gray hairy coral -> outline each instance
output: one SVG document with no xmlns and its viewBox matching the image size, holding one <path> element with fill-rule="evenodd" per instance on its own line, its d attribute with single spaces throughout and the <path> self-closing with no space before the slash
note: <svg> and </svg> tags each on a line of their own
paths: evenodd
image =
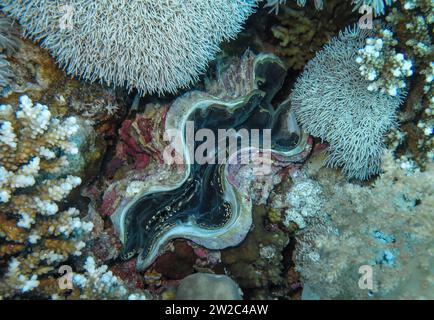
<svg viewBox="0 0 434 320">
<path fill-rule="evenodd" d="M 9 84 L 11 79 L 13 75 L 10 67 L 10 63 L 6 59 L 7 55 L 12 53 L 18 49 L 18 41 L 19 35 L 17 29 L 13 25 L 13 21 L 6 17 L 0 16 L 0 91 Z"/>
<path fill-rule="evenodd" d="M 356 28 L 350 28 L 341 33 L 335 38 L 307 64 L 303 73 L 297 81 L 291 96 L 291 101 L 297 118 L 309 133 L 326 141 L 330 144 L 327 164 L 333 167 L 342 167 L 344 172 L 350 177 L 361 179 L 366 179 L 380 171 L 381 157 L 384 150 L 384 144 L 383 139 L 386 132 L 396 126 L 396 112 L 403 100 L 403 90 L 395 96 L 367 90 L 368 80 L 361 76 L 356 59 L 359 49 L 363 47 L 370 32 Z"/>
<path fill-rule="evenodd" d="M 204 72 L 207 64 L 218 53 L 220 42 L 233 38 L 241 29 L 243 23 L 254 10 L 257 0 L 121 0 L 105 1 L 61 0 L 1 0 L 0 5 L 4 12 L 17 19 L 24 28 L 26 35 L 41 42 L 42 46 L 48 49 L 68 73 L 92 81 L 100 80 L 109 85 L 126 85 L 129 89 L 136 88 L 142 93 L 173 93 L 197 80 L 199 75 Z"/>
<path fill-rule="evenodd" d="M 0 50 L 9 54 L 13 53 L 18 49 L 19 43 L 18 44 L 19 35 L 18 31 L 15 27 L 12 19 L 6 17 L 0 16 Z"/>
</svg>

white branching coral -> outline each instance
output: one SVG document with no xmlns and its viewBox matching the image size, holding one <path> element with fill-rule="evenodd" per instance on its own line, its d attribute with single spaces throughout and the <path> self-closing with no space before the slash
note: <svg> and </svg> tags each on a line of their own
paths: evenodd
<svg viewBox="0 0 434 320">
<path fill-rule="evenodd" d="M 370 38 L 366 39 L 366 46 L 358 51 L 359 55 L 355 60 L 360 66 L 361 75 L 365 77 L 370 82 L 368 86 L 369 91 L 379 91 L 393 96 L 397 96 L 400 90 L 406 87 L 405 78 L 413 75 L 412 64 L 411 60 L 405 59 L 404 54 L 396 52 L 395 48 L 398 43 L 393 37 L 393 33 L 387 29 L 382 29 L 379 33 L 379 37 Z"/>
<path fill-rule="evenodd" d="M 149 300 L 149 295 L 145 292 L 135 292 L 127 289 L 119 278 L 115 276 L 112 272 L 108 270 L 108 266 L 106 265 L 97 266 L 93 256 L 88 256 L 84 264 L 85 273 L 81 274 L 74 274 L 73 279 L 73 284 L 79 288 L 80 292 L 80 299 L 86 299 L 98 297 L 105 299 L 117 299 L 140 300 Z"/>
<path fill-rule="evenodd" d="M 9 105 L 0 105 L 0 151 L 2 155 L 0 162 L 0 188 L 1 202 L 6 203 L 16 189 L 33 186 L 41 169 L 50 172 L 58 171 L 63 166 L 68 164 L 64 153 L 60 157 L 55 156 L 59 149 L 66 153 L 74 154 L 78 152 L 76 146 L 69 142 L 68 138 L 75 134 L 79 128 L 74 117 L 69 117 L 62 121 L 52 118 L 47 106 L 38 103 L 34 104 L 27 96 L 21 96 L 18 111 Z M 45 196 L 55 201 L 59 201 L 75 187 L 81 183 L 80 177 L 67 177 L 60 185 L 53 185 L 45 181 L 41 184 L 46 186 L 48 192 Z"/>
<path fill-rule="evenodd" d="M 304 72 L 297 81 L 291 96 L 291 102 L 298 120 L 309 133 L 326 141 L 330 144 L 327 162 L 331 167 L 341 167 L 348 176 L 360 179 L 366 179 L 379 172 L 384 145 L 383 140 L 385 133 L 396 125 L 396 112 L 402 102 L 402 95 L 391 96 L 375 91 L 368 91 L 369 81 L 362 77 L 359 70 L 359 66 L 355 60 L 359 50 L 364 44 L 366 39 L 371 33 L 367 30 L 361 30 L 356 27 L 352 29 L 347 29 L 334 39 L 306 65 Z"/>
<path fill-rule="evenodd" d="M 434 141 L 432 130 L 433 125 L 434 93 L 433 79 L 434 69 L 434 51 L 432 39 L 434 24 L 434 2 L 431 0 L 399 0 L 394 8 L 390 11 L 386 17 L 387 22 L 395 33 L 395 37 L 399 43 L 399 50 L 404 54 L 406 58 L 412 60 L 414 74 L 411 85 L 415 88 L 409 92 L 414 95 L 406 106 L 407 114 L 402 116 L 404 120 L 412 113 L 419 117 L 416 129 L 418 128 L 417 141 L 408 141 L 408 143 L 417 144 L 418 148 L 415 158 L 419 165 L 423 167 L 425 162 L 433 160 Z M 381 39 L 382 35 L 377 33 L 376 37 Z M 423 85 L 423 91 L 419 90 Z"/>
<path fill-rule="evenodd" d="M 295 263 L 305 285 L 322 299 L 344 298 L 349 299 L 371 298 L 382 299 L 432 299 L 434 292 L 434 244 L 432 236 L 434 229 L 434 189 L 432 184 L 434 171 L 433 162 L 430 163 L 425 172 L 411 170 L 400 161 L 395 161 L 388 151 L 383 158 L 383 172 L 372 186 L 362 186 L 348 183 L 327 173 L 316 177 L 325 195 L 323 209 L 316 217 L 308 222 L 308 226 L 296 235 L 297 243 L 295 250 Z M 364 273 L 359 271 L 361 267 L 372 271 L 371 282 L 360 285 Z"/>
<path fill-rule="evenodd" d="M 0 237 L 2 241 L 0 248 L 0 257 L 9 259 L 7 275 L 0 280 L 0 291 L 2 296 L 28 292 L 38 287 L 40 277 L 46 279 L 48 273 L 54 269 L 58 263 L 66 260 L 71 256 L 78 256 L 85 245 L 82 237 L 93 229 L 93 223 L 81 221 L 78 209 L 72 208 L 61 211 L 61 203 L 75 187 L 82 183 L 79 177 L 69 175 L 51 180 L 49 172 L 57 172 L 68 164 L 65 154 L 76 153 L 77 149 L 69 140 L 79 129 L 76 119 L 72 117 L 61 120 L 52 117 L 48 107 L 39 103 L 35 104 L 26 96 L 21 96 L 18 109 L 8 105 L 0 105 Z"/>
<path fill-rule="evenodd" d="M 173 93 L 179 88 L 184 88 L 198 79 L 198 75 L 204 72 L 207 64 L 218 53 L 220 42 L 234 38 L 241 29 L 243 23 L 252 12 L 256 4 L 256 0 L 120 0 L 113 1 L 50 0 L 2 0 L 3 11 L 19 20 L 27 35 L 36 40 L 43 40 L 42 45 L 51 51 L 61 65 L 65 66 L 68 73 L 91 81 L 100 80 L 109 85 L 116 85 L 136 88 L 142 93 Z"/>
</svg>

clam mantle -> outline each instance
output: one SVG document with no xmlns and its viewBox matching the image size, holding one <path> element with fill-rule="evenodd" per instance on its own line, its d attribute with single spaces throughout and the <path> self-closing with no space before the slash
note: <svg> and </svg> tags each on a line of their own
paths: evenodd
<svg viewBox="0 0 434 320">
<path fill-rule="evenodd" d="M 284 165 L 303 161 L 311 148 L 307 134 L 297 126 L 287 100 L 274 109 L 270 102 L 281 88 L 286 74 L 286 69 L 280 59 L 270 54 L 253 55 L 249 50 L 240 59 L 218 64 L 216 72 L 216 79 L 208 82 L 206 92 L 192 91 L 176 99 L 170 106 L 165 118 L 164 129 L 181 131 L 181 153 L 176 155 L 182 157 L 185 169 L 178 179 L 160 180 L 148 183 L 140 192 L 131 197 L 125 197 L 110 217 L 123 244 L 122 258 L 129 259 L 138 253 L 137 270 L 145 269 L 154 261 L 162 247 L 171 239 L 178 238 L 189 239 L 209 249 L 221 249 L 239 244 L 244 239 L 252 224 L 252 200 L 249 194 L 240 193 L 238 188 L 231 183 L 230 174 L 232 164 L 199 164 L 192 160 L 187 146 L 186 135 L 186 125 L 188 121 L 194 121 L 194 131 L 205 128 L 215 133 L 220 129 L 258 129 L 260 133 L 267 129 L 271 129 L 271 148 L 265 150 L 265 144 L 259 148 L 252 145 L 238 147 L 233 154 L 227 154 L 228 159 L 239 158 L 246 154 L 270 152 L 272 164 Z M 194 149 L 200 145 L 194 141 Z"/>
</svg>

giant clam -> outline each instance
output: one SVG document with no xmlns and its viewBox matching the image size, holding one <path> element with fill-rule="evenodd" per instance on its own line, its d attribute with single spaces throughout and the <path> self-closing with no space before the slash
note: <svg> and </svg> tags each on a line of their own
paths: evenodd
<svg viewBox="0 0 434 320">
<path fill-rule="evenodd" d="M 239 60 L 221 64 L 217 68 L 216 79 L 207 83 L 207 92 L 192 91 L 176 99 L 170 106 L 165 119 L 165 130 L 178 130 L 181 134 L 179 142 L 181 147 L 176 150 L 186 165 L 183 173 L 178 179 L 166 180 L 148 184 L 138 194 L 122 201 L 111 217 L 123 245 L 122 258 L 127 259 L 138 253 L 137 270 L 145 269 L 154 261 L 162 247 L 172 238 L 185 238 L 210 249 L 221 249 L 239 244 L 249 231 L 252 221 L 252 200 L 249 194 L 242 194 L 229 178 L 229 170 L 238 164 L 231 164 L 230 159 L 240 159 L 247 154 L 262 154 L 270 151 L 272 163 L 287 164 L 302 161 L 310 150 L 307 134 L 297 126 L 287 100 L 274 109 L 271 103 L 272 99 L 281 88 L 286 74 L 286 68 L 279 58 L 271 54 L 263 54 L 255 55 L 248 50 Z M 187 121 L 194 121 L 194 132 L 205 128 L 216 134 L 221 129 L 234 129 L 236 138 L 239 129 L 259 130 L 263 138 L 267 128 L 271 134 L 271 145 L 262 144 L 259 148 L 250 144 L 246 146 L 238 143 L 235 152 L 226 154 L 228 161 L 224 163 L 210 163 L 200 164 L 193 160 L 187 137 Z M 217 160 L 218 152 L 207 154 L 213 160 Z M 200 147 L 200 143 L 194 141 L 194 150 Z"/>
</svg>

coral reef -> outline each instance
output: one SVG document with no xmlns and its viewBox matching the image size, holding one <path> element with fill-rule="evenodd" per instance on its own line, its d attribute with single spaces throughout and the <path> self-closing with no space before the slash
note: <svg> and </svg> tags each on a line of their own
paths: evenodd
<svg viewBox="0 0 434 320">
<path fill-rule="evenodd" d="M 405 77 L 409 77 L 413 74 L 411 61 L 406 59 L 402 53 L 396 53 L 394 47 L 399 43 L 393 37 L 393 33 L 389 30 L 383 28 L 380 32 L 381 38 L 370 38 L 366 39 L 366 46 L 358 51 L 360 55 L 356 58 L 356 62 L 361 65 L 360 70 L 362 75 L 370 82 L 367 89 L 371 91 L 379 90 L 392 96 L 396 96 L 401 88 L 406 88 Z"/>
<path fill-rule="evenodd" d="M 432 236 L 434 229 L 432 207 L 434 203 L 433 176 L 433 167 L 430 163 L 425 172 L 414 172 L 404 169 L 388 152 L 384 155 L 383 164 L 384 173 L 369 187 L 348 183 L 340 176 L 329 170 L 311 170 L 310 175 L 320 184 L 325 200 L 322 210 L 307 223 L 307 227 L 296 235 L 297 243 L 295 251 L 296 268 L 300 271 L 303 282 L 310 292 L 322 299 L 343 298 L 347 299 L 390 298 L 432 299 L 434 284 L 434 276 L 433 261 L 434 257 Z M 372 287 L 364 287 L 360 280 L 363 274 L 361 267 L 372 271 Z M 306 194 L 306 201 L 316 201 L 310 198 L 310 194 Z"/>
<path fill-rule="evenodd" d="M 388 26 L 377 26 L 375 33 L 368 39 L 365 47 L 359 51 L 361 55 L 357 58 L 362 74 L 370 81 L 368 87 L 372 90 L 380 90 L 393 95 L 407 84 L 410 90 L 408 99 L 399 116 L 405 138 L 398 143 L 403 146 L 397 152 L 410 148 L 411 155 L 421 168 L 425 167 L 425 162 L 433 159 L 434 140 L 433 135 L 433 121 L 432 110 L 434 105 L 433 68 L 434 51 L 432 41 L 432 37 L 434 18 L 434 6 L 432 1 L 421 0 L 413 1 L 400 0 L 395 3 L 385 19 Z M 407 80 L 403 78 L 413 76 Z M 408 153 L 403 156 L 410 156 Z"/>
<path fill-rule="evenodd" d="M 385 13 L 386 6 L 391 4 L 397 0 L 353 0 L 351 2 L 354 6 L 354 10 L 359 9 L 362 5 L 366 5 L 372 7 L 373 13 L 376 15 L 380 15 Z M 279 9 L 280 5 L 286 4 L 288 0 L 266 0 L 266 4 L 265 7 L 269 7 L 271 12 L 279 13 Z M 326 0 L 314 0 L 314 2 L 316 9 L 321 10 L 330 0 L 324 1 Z M 297 0 L 297 5 L 301 6 L 305 6 L 307 1 L 305 0 Z M 348 0 L 344 0 L 343 2 Z"/>
<path fill-rule="evenodd" d="M 283 193 L 280 191 L 271 195 L 271 200 L 270 205 L 274 211 L 278 210 L 283 211 L 276 220 L 278 221 L 281 219 L 284 225 L 289 229 L 291 223 L 294 223 L 301 229 L 305 228 L 307 224 L 306 220 L 312 217 L 316 217 L 323 207 L 323 197 L 322 190 L 318 183 L 310 179 L 306 178 L 304 173 L 296 171 L 295 173 L 291 175 L 291 180 L 293 184 L 287 192 Z M 306 199 L 310 199 L 310 201 L 306 201 Z"/>
<path fill-rule="evenodd" d="M 286 72 L 281 61 L 273 55 L 265 54 L 256 56 L 248 51 L 241 60 L 220 67 L 216 81 L 209 81 L 208 92 L 193 91 L 175 100 L 170 107 L 165 118 L 165 132 L 175 132 L 178 136 L 168 137 L 176 142 L 165 154 L 165 164 L 185 164 L 186 168 L 182 179 L 171 184 L 157 180 L 143 188 L 143 183 L 126 188 L 127 203 L 123 200 L 111 217 L 124 245 L 123 257 L 127 259 L 139 253 L 137 264 L 138 269 L 144 269 L 152 263 L 160 248 L 170 239 L 180 237 L 189 239 L 210 249 L 219 249 L 238 244 L 245 236 L 251 224 L 251 197 L 247 197 L 234 185 L 230 169 L 232 162 L 236 165 L 247 159 L 247 163 L 258 169 L 253 174 L 260 175 L 264 156 L 256 154 L 269 152 L 274 155 L 274 162 L 290 164 L 304 159 L 310 149 L 307 137 L 296 124 L 286 102 L 274 111 L 270 101 L 281 86 Z M 239 130 L 255 129 L 259 130 L 270 129 L 270 140 L 262 147 L 245 140 L 241 142 L 241 149 L 224 146 L 218 153 L 215 139 L 204 161 L 199 157 L 204 154 L 196 134 L 203 128 L 216 135 L 217 130 L 232 129 L 226 137 L 225 141 Z M 256 155 L 259 162 L 257 166 L 251 161 L 250 154 Z M 187 129 L 187 122 L 194 120 L 194 128 Z M 186 130 L 192 130 L 192 141 Z M 224 150 L 224 161 L 220 160 Z M 277 130 L 271 131 L 273 125 Z"/>
<path fill-rule="evenodd" d="M 211 0 L 169 1 L 158 0 L 134 1 L 119 0 L 112 2 L 84 2 L 80 0 L 69 1 L 61 0 L 54 1 L 40 0 L 3 0 L 1 4 L 4 12 L 17 19 L 26 31 L 26 35 L 38 41 L 53 54 L 61 65 L 65 67 L 68 73 L 91 81 L 100 80 L 106 84 L 138 89 L 142 93 L 154 93 L 174 92 L 179 88 L 184 88 L 197 79 L 199 74 L 203 73 L 207 64 L 215 55 L 221 42 L 232 38 L 239 32 L 244 21 L 253 11 L 256 0 L 233 0 L 215 1 Z M 116 15 L 110 16 L 114 11 Z"/>
<path fill-rule="evenodd" d="M 255 206 L 253 209 L 253 228 L 246 238 L 239 246 L 222 250 L 222 261 L 228 270 L 229 275 L 239 284 L 245 294 L 245 298 L 252 299 L 270 299 L 283 298 L 288 299 L 291 292 L 289 288 L 289 284 L 285 276 L 283 251 L 289 242 L 289 235 L 277 228 L 266 224 L 266 219 L 267 209 L 263 206 Z"/>
<path fill-rule="evenodd" d="M 236 283 L 229 277 L 225 275 L 218 275 L 206 273 L 196 273 L 184 278 L 181 282 L 176 293 L 176 299 L 181 300 L 242 300 L 242 292 Z"/>
<path fill-rule="evenodd" d="M 92 163 L 90 159 L 79 160 L 79 166 L 69 163 L 71 155 L 78 153 L 79 148 L 71 142 L 86 125 L 72 116 L 61 121 L 52 116 L 47 106 L 33 103 L 27 96 L 21 96 L 18 109 L 8 105 L 0 105 L 0 149 L 2 156 L 0 163 L 0 236 L 2 240 L 0 246 L 0 259 L 2 276 L 0 280 L 0 298 L 9 298 L 25 294 L 31 297 L 58 299 L 140 299 L 149 298 L 146 292 L 129 289 L 104 265 L 97 267 L 93 258 L 88 256 L 84 265 L 84 273 L 71 273 L 71 287 L 64 288 L 60 286 L 62 268 L 77 264 L 72 258 L 81 256 L 94 224 L 80 217 L 78 209 L 72 207 L 68 208 L 64 202 L 72 190 L 81 183 L 81 179 L 71 174 Z M 83 141 L 92 141 L 84 133 Z M 82 141 L 79 145 L 86 145 Z"/>
<path fill-rule="evenodd" d="M 284 58 L 285 63 L 291 68 L 295 70 L 303 69 L 306 62 L 313 58 L 318 51 L 334 36 L 354 18 L 349 2 L 345 1 L 330 0 L 325 3 L 323 10 L 319 11 L 313 10 L 309 8 L 298 8 L 290 3 L 280 8 L 279 13 L 276 17 L 278 23 L 273 25 L 271 29 L 273 36 L 280 41 L 274 53 Z"/>
<path fill-rule="evenodd" d="M 8 271 L 2 284 L 8 286 L 7 294 L 12 295 L 20 291 L 24 293 L 36 288 L 39 284 L 38 278 L 50 273 L 61 262 L 65 261 L 72 255 L 80 255 L 84 246 L 83 235 L 92 230 L 92 225 L 78 219 L 79 211 L 72 207 L 61 211 L 61 202 L 82 181 L 79 177 L 70 175 L 60 178 L 50 179 L 47 174 L 57 172 L 68 164 L 65 154 L 77 153 L 77 148 L 67 140 L 79 130 L 76 118 L 70 117 L 61 121 L 52 117 L 46 105 L 35 104 L 26 96 L 21 96 L 19 109 L 8 105 L 0 105 L 0 149 L 2 156 L 0 160 L 0 199 L 1 235 L 3 242 L 1 246 L 1 258 L 8 263 Z"/>
<path fill-rule="evenodd" d="M 94 127 L 97 132 L 98 143 L 102 144 L 103 137 L 114 134 L 113 121 L 120 118 L 125 112 L 126 99 L 121 96 L 122 92 L 116 92 L 98 84 L 83 83 L 67 76 L 65 72 L 59 70 L 55 62 L 50 56 L 46 50 L 41 48 L 27 40 L 17 38 L 18 48 L 13 54 L 13 59 L 8 59 L 9 68 L 13 75 L 8 84 L 4 89 L 0 98 L 0 103 L 7 104 L 14 104 L 19 97 L 24 94 L 29 96 L 33 100 L 50 106 L 50 112 L 57 117 L 63 117 L 69 115 L 79 116 Z"/>
<path fill-rule="evenodd" d="M 82 274 L 74 274 L 72 280 L 74 285 L 75 285 L 80 289 L 76 290 L 81 294 L 76 298 L 83 299 L 93 299 L 142 300 L 148 300 L 152 297 L 146 291 L 132 290 L 126 287 L 120 279 L 114 275 L 112 271 L 108 270 L 108 266 L 106 265 L 97 266 L 93 257 L 90 256 L 86 258 L 84 265 L 85 272 Z M 53 297 L 54 298 L 60 298 L 57 296 Z"/>
<path fill-rule="evenodd" d="M 350 177 L 365 179 L 379 172 L 384 145 L 383 140 L 386 132 L 396 126 L 396 112 L 402 101 L 402 94 L 394 97 L 382 93 L 368 90 L 368 82 L 360 75 L 359 66 L 355 60 L 359 50 L 363 45 L 370 32 L 365 30 L 361 30 L 357 27 L 347 29 L 334 39 L 308 63 L 303 73 L 296 82 L 291 97 L 291 103 L 299 121 L 309 133 L 326 141 L 330 144 L 329 156 L 327 160 L 328 165 L 335 167 L 342 167 L 343 171 Z"/>
<path fill-rule="evenodd" d="M 132 0 L 89 1 L 75 0 L 0 0 L 0 221 L 0 299 L 44 299 L 63 300 L 86 299 L 170 300 L 197 299 L 432 299 L 434 290 L 434 186 L 433 50 L 432 45 L 434 9 L 432 0 Z"/>
</svg>

